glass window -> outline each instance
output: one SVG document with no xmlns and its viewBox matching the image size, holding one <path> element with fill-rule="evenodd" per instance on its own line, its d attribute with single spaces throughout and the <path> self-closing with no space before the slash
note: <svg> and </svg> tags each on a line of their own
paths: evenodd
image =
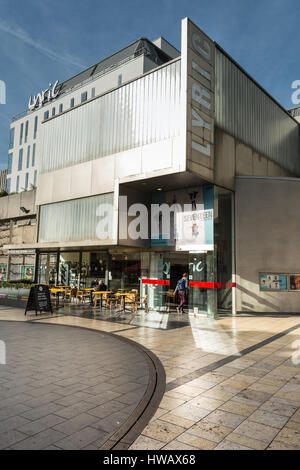
<svg viewBox="0 0 300 470">
<path fill-rule="evenodd" d="M 122 75 L 121 73 L 118 77 L 118 85 L 120 86 L 122 83 Z"/>
<path fill-rule="evenodd" d="M 37 170 L 35 170 L 34 173 L 34 179 L 33 184 L 36 188 L 37 182 Z"/>
<path fill-rule="evenodd" d="M 36 138 L 37 132 L 38 120 L 38 116 L 35 116 L 34 127 L 34 139 Z"/>
<path fill-rule="evenodd" d="M 25 190 L 29 189 L 28 188 L 29 174 L 30 173 L 26 173 L 25 178 Z"/>
<path fill-rule="evenodd" d="M 27 143 L 28 135 L 28 131 L 29 123 L 27 119 L 25 126 L 25 143 Z"/>
<path fill-rule="evenodd" d="M 32 166 L 35 166 L 36 148 L 36 144 L 33 144 L 32 160 Z"/>
<path fill-rule="evenodd" d="M 18 174 L 16 181 L 16 192 L 19 192 L 20 176 Z"/>
<path fill-rule="evenodd" d="M 74 106 L 74 98 L 71 98 L 70 103 L 70 108 L 73 108 Z"/>
<path fill-rule="evenodd" d="M 14 140 L 15 128 L 11 128 L 10 130 L 9 139 L 9 149 L 12 149 L 14 146 Z"/>
<path fill-rule="evenodd" d="M 23 137 L 24 124 L 22 123 L 20 127 L 20 134 L 19 145 L 23 144 L 22 143 Z"/>
<path fill-rule="evenodd" d="M 23 160 L 23 149 L 20 149 L 19 152 L 18 170 L 18 171 L 22 170 Z"/>
<path fill-rule="evenodd" d="M 10 193 L 11 187 L 11 179 L 9 178 L 7 178 L 6 183 L 6 192 L 9 193 Z"/>
<path fill-rule="evenodd" d="M 55 106 L 53 109 L 52 107 L 52 117 L 54 117 L 56 112 L 55 110 Z"/>
<path fill-rule="evenodd" d="M 44 120 L 47 120 L 49 117 L 49 111 L 45 111 L 47 112 L 44 112 Z"/>
<path fill-rule="evenodd" d="M 91 97 L 94 98 L 95 96 L 95 88 L 93 87 L 91 91 Z"/>
<path fill-rule="evenodd" d="M 83 92 L 81 95 L 81 102 L 83 102 L 87 101 L 87 92 Z"/>
<path fill-rule="evenodd" d="M 13 157 L 13 153 L 10 153 L 8 156 L 8 166 L 7 173 L 10 174 L 11 174 L 12 170 Z"/>
<path fill-rule="evenodd" d="M 59 113 L 62 113 L 63 111 L 63 104 L 60 104 L 59 107 Z"/>
<path fill-rule="evenodd" d="M 57 285 L 57 253 L 46 253 L 39 255 L 39 259 L 38 282 L 40 283 L 44 283 L 52 285 Z"/>
<path fill-rule="evenodd" d="M 29 168 L 30 164 L 30 144 L 27 149 L 27 155 L 26 168 Z"/>
</svg>

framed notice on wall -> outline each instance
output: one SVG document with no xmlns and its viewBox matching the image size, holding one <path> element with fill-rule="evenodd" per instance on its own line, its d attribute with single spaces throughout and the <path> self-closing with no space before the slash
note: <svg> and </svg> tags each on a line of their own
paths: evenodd
<svg viewBox="0 0 300 470">
<path fill-rule="evenodd" d="M 288 275 L 286 274 L 263 273 L 262 273 L 260 273 L 259 278 L 260 290 L 265 291 L 287 291 L 288 289 Z M 299 277 L 300 279 L 300 274 Z"/>
<path fill-rule="evenodd" d="M 292 291 L 300 291 L 300 274 L 290 274 L 289 277 L 289 290 Z"/>
<path fill-rule="evenodd" d="M 6 281 L 7 279 L 7 265 L 0 265 L 0 281 Z"/>
</svg>

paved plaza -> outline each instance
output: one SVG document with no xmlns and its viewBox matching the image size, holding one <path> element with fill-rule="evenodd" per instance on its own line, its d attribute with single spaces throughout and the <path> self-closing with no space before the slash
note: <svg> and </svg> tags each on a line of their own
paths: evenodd
<svg viewBox="0 0 300 470">
<path fill-rule="evenodd" d="M 128 343 L 110 335 L 83 329 L 46 324 L 2 321 L 0 325 L 0 338 L 6 342 L 7 365 L 0 365 L 0 449 L 98 449 L 129 418 L 144 395 L 149 381 L 149 367 L 143 355 Z"/>
<path fill-rule="evenodd" d="M 17 362 L 22 360 L 23 353 L 30 366 L 34 365 L 33 358 L 41 351 L 40 373 L 46 382 L 52 358 L 46 358 L 42 345 L 51 346 L 50 334 L 55 340 L 52 350 L 57 368 L 62 374 L 66 363 L 69 379 L 74 378 L 73 384 L 52 382 L 49 390 L 46 383 L 37 383 L 43 379 L 35 378 L 35 383 L 31 383 L 33 373 L 27 382 L 22 375 L 15 378 L 26 395 L 31 397 L 28 403 L 24 400 L 9 406 L 18 390 L 4 392 L 1 387 L 1 419 L 11 429 L 6 431 L 7 436 L 23 434 L 18 442 L 3 444 L 5 448 L 26 448 L 26 441 L 33 444 L 39 430 L 46 436 L 61 433 L 56 442 L 41 443 L 39 448 L 78 448 L 81 434 L 92 432 L 107 432 L 99 424 L 104 417 L 95 415 L 92 408 L 82 410 L 81 415 L 88 416 L 87 420 L 97 417 L 98 422 L 86 421 L 78 430 L 75 417 L 65 416 L 60 409 L 49 412 L 50 421 L 44 420 L 45 431 L 41 431 L 33 424 L 42 418 L 35 416 L 30 401 L 39 387 L 42 393 L 36 400 L 52 392 L 54 398 L 48 403 L 67 408 L 74 406 L 61 401 L 67 397 L 58 397 L 60 388 L 74 386 L 71 397 L 91 406 L 90 397 L 97 397 L 95 385 L 87 382 L 83 369 L 98 370 L 99 376 L 105 375 L 104 383 L 117 385 L 109 390 L 119 395 L 107 401 L 106 406 L 115 401 L 122 403 L 122 394 L 130 393 L 101 370 L 117 366 L 109 355 L 117 353 L 113 343 L 119 337 L 127 338 L 151 350 L 162 362 L 166 375 L 165 393 L 153 417 L 129 448 L 134 449 L 174 449 L 178 450 L 223 449 L 267 449 L 300 450 L 300 366 L 299 361 L 300 315 L 249 316 L 226 317 L 217 319 L 187 317 L 188 325 L 165 330 L 88 318 L 65 315 L 44 315 L 36 318 L 31 314 L 25 321 L 22 310 L 3 307 L 0 311 L 0 320 L 12 320 L 16 322 L 0 322 L 1 336 L 3 340 L 3 327 L 16 332 L 27 327 L 32 356 L 20 346 L 20 355 L 15 357 L 14 372 L 20 369 Z M 93 341 L 90 345 L 84 337 L 82 328 L 93 329 L 102 332 L 115 333 L 109 339 L 103 357 L 95 356 L 97 349 Z M 143 393 L 142 382 L 147 376 L 142 373 L 143 358 L 138 359 L 138 352 L 133 349 L 130 372 L 138 374 L 133 378 L 128 372 L 128 361 L 123 363 L 131 382 L 136 385 L 136 393 Z M 81 355 L 74 345 L 70 350 L 63 345 L 63 331 L 71 330 L 71 335 L 78 331 L 78 341 L 82 341 L 84 354 L 80 364 Z M 100 448 L 106 436 L 100 434 L 81 448 Z M 14 418 L 5 417 L 5 411 L 21 406 Z M 46 328 L 47 334 L 38 334 L 36 344 L 33 336 L 38 327 Z M 13 333 L 13 341 L 17 344 L 17 337 L 24 339 L 27 335 Z M 81 367 L 77 370 L 72 359 L 74 355 Z M 12 374 L 8 363 L 7 380 L 12 380 Z M 70 430 L 65 423 L 72 422 L 76 424 Z M 79 330 L 65 326 L 81 326 Z M 134 412 L 128 404 L 126 412 Z M 119 378 L 124 373 L 119 368 Z M 76 384 L 84 387 L 76 390 Z M 8 400 L 4 407 L 3 400 Z M 27 422 L 17 421 L 21 418 Z M 6 433 L 1 431 L 2 438 Z"/>
</svg>

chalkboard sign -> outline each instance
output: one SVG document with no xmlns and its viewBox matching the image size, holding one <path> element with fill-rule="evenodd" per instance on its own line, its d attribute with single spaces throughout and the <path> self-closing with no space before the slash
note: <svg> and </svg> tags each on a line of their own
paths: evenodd
<svg viewBox="0 0 300 470">
<path fill-rule="evenodd" d="M 35 310 L 37 316 L 37 311 L 42 312 L 52 312 L 53 314 L 49 288 L 47 285 L 39 284 L 31 287 L 25 311 L 25 316 L 28 311 Z"/>
</svg>

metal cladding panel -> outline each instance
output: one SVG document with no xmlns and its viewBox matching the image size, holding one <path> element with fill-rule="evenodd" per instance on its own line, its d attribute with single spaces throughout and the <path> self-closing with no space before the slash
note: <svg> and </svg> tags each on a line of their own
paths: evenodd
<svg viewBox="0 0 300 470">
<path fill-rule="evenodd" d="M 215 60 L 215 124 L 219 127 L 253 148 L 258 152 L 267 156 L 272 160 L 295 174 L 300 175 L 300 137 L 298 124 L 242 71 L 225 55 L 216 47 Z"/>
<path fill-rule="evenodd" d="M 96 99 L 44 123 L 43 147 L 41 152 L 40 167 L 40 172 L 44 173 L 84 162 L 137 147 L 171 138 L 180 135 L 180 60 L 178 60 L 119 88 Z"/>
<path fill-rule="evenodd" d="M 113 193 L 106 194 L 83 198 L 44 205 L 40 206 L 39 227 L 39 236 L 38 238 L 40 243 L 50 242 L 96 240 L 97 236 L 96 230 L 97 224 L 100 219 L 101 207 L 104 209 L 105 205 L 113 206 Z M 108 230 L 108 238 L 113 239 L 113 228 L 111 225 Z"/>
</svg>

